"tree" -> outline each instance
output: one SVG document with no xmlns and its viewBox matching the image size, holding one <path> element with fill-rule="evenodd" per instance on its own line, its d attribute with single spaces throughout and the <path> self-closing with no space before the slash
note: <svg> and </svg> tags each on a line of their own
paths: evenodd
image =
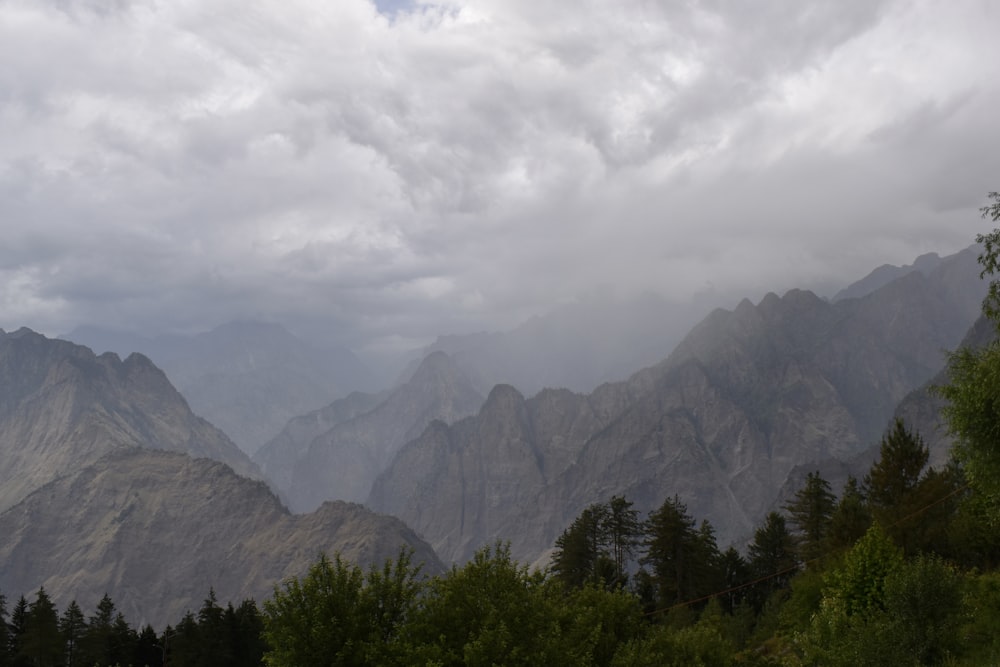
<svg viewBox="0 0 1000 667">
<path fill-rule="evenodd" d="M 264 605 L 265 635 L 269 648 L 265 658 L 267 664 L 276 667 L 302 667 L 340 665 L 376 664 L 390 661 L 386 657 L 414 601 L 418 586 L 415 580 L 418 569 L 411 566 L 411 552 L 403 550 L 395 561 L 388 561 L 381 570 L 372 567 L 366 576 L 358 565 L 346 562 L 337 553 L 332 561 L 324 555 L 310 567 L 304 579 L 288 579 Z"/>
<path fill-rule="evenodd" d="M 224 625 L 224 611 L 218 604 L 214 588 L 210 588 L 208 597 L 204 601 L 197 615 L 199 643 L 199 664 L 205 667 L 219 667 L 229 664 L 231 658 Z"/>
<path fill-rule="evenodd" d="M 470 562 L 430 581 L 404 632 L 405 655 L 398 660 L 402 664 L 437 665 L 443 667 L 466 665 L 540 665 L 581 664 L 580 653 L 590 648 L 585 646 L 571 646 L 562 640 L 552 596 L 542 573 L 530 573 L 511 558 L 509 545 L 498 543 L 477 551 Z"/>
<path fill-rule="evenodd" d="M 831 492 L 829 483 L 817 471 L 808 473 L 805 485 L 797 491 L 793 500 L 784 507 L 796 529 L 796 543 L 798 556 L 807 566 L 812 562 L 817 560 L 826 552 L 828 536 L 834 511 L 836 507 L 836 496 Z"/>
<path fill-rule="evenodd" d="M 607 553 L 608 541 L 605 530 L 606 519 L 608 514 L 607 506 L 600 504 L 594 504 L 584 509 L 578 518 L 557 538 L 552 559 L 552 570 L 558 580 L 571 587 L 581 587 L 587 582 L 597 581 L 600 573 L 600 561 Z"/>
<path fill-rule="evenodd" d="M 20 647 L 20 653 L 28 659 L 32 665 L 39 667 L 51 667 L 61 663 L 62 653 L 62 644 L 58 624 L 58 613 L 54 604 L 42 586 L 36 594 L 36 600 L 30 604 Z"/>
<path fill-rule="evenodd" d="M 11 655 L 10 650 L 11 640 L 11 636 L 7 621 L 6 599 L 4 595 L 0 593 L 0 667 L 7 667 L 11 662 Z"/>
<path fill-rule="evenodd" d="M 627 568 L 634 554 L 634 550 L 640 543 L 643 531 L 638 511 L 633 509 L 633 503 L 620 496 L 613 496 L 608 504 L 608 510 L 606 518 L 606 528 L 616 575 L 618 583 L 624 585 L 627 579 Z"/>
<path fill-rule="evenodd" d="M 12 665 L 17 666 L 30 664 L 22 650 L 24 642 L 24 636 L 28 625 L 29 609 L 29 605 L 23 594 L 18 599 L 13 608 L 11 613 L 9 626 L 10 632 L 10 637 L 9 652 Z"/>
<path fill-rule="evenodd" d="M 766 517 L 763 525 L 755 531 L 754 539 L 748 546 L 748 559 L 751 575 L 757 582 L 752 589 L 757 609 L 762 608 L 770 594 L 779 589 L 787 588 L 792 577 L 799 568 L 795 553 L 795 540 L 788 530 L 785 518 L 777 512 L 770 512 Z"/>
<path fill-rule="evenodd" d="M 922 474 L 929 458 L 929 451 L 920 436 L 908 430 L 898 417 L 888 432 L 884 434 L 880 443 L 880 455 L 863 480 L 863 489 L 873 516 L 908 554 L 918 549 L 915 533 L 919 523 L 912 519 L 931 499 L 923 497 L 921 490 Z"/>
<path fill-rule="evenodd" d="M 963 347 L 951 354 L 948 361 L 948 383 L 934 389 L 948 402 L 941 411 L 955 440 L 954 455 L 964 466 L 970 484 L 993 505 L 992 522 L 1000 522 L 1000 341 L 994 340 L 980 349 Z M 978 234 L 975 240 L 984 247 L 977 260 L 982 268 L 980 277 L 996 276 L 1000 268 L 1000 228 L 994 228 L 990 234 Z M 992 278 L 982 308 L 984 314 L 1000 333 L 1000 279 Z M 990 192 L 988 196 L 994 203 L 980 209 L 982 216 L 996 222 L 1000 221 L 1000 192 Z"/>
<path fill-rule="evenodd" d="M 828 539 L 828 544 L 831 550 L 837 551 L 849 548 L 857 542 L 865 533 L 871 525 L 871 514 L 863 493 L 857 481 L 853 476 L 849 476 L 836 507 L 831 517 Z"/>
<path fill-rule="evenodd" d="M 82 611 L 77 602 L 72 600 L 60 618 L 59 627 L 65 652 L 66 667 L 72 667 L 81 664 L 78 659 L 79 647 L 87 628 L 86 620 Z"/>
<path fill-rule="evenodd" d="M 686 505 L 675 496 L 666 500 L 663 505 L 649 516 L 646 527 L 646 553 L 641 564 L 652 566 L 659 605 L 671 605 L 698 598 L 713 591 L 704 588 L 706 557 L 711 554 L 711 545 L 705 532 L 711 533 L 711 527 L 703 528 L 701 532 L 695 530 L 695 521 L 688 515 Z"/>
</svg>

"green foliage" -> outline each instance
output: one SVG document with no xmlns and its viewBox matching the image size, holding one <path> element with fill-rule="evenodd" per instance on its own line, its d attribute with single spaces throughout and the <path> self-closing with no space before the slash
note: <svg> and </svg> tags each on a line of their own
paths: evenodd
<svg viewBox="0 0 1000 667">
<path fill-rule="evenodd" d="M 828 539 L 828 545 L 831 551 L 836 552 L 846 550 L 856 543 L 866 533 L 872 522 L 871 513 L 857 480 L 852 475 L 847 481 L 831 518 Z"/>
<path fill-rule="evenodd" d="M 697 599 L 718 591 L 722 581 L 719 568 L 720 556 L 711 525 L 706 520 L 699 529 L 695 531 L 695 521 L 688 515 L 686 506 L 676 496 L 667 499 L 659 509 L 650 514 L 646 527 L 646 554 L 641 563 L 652 567 L 658 605 L 666 606 Z"/>
<path fill-rule="evenodd" d="M 639 635 L 644 626 L 641 610 L 636 596 L 620 588 L 611 590 L 593 585 L 588 585 L 552 602 L 560 618 L 560 642 L 571 648 L 581 664 L 603 667 L 611 664 L 619 646 Z"/>
<path fill-rule="evenodd" d="M 983 278 L 987 275 L 995 276 L 1000 268 L 1000 229 L 995 228 L 991 233 L 976 235 L 976 242 L 983 246 L 983 250 L 977 260 L 982 267 L 980 277 Z M 987 297 L 983 301 L 983 312 L 991 320 L 996 323 L 1000 323 L 1000 285 L 996 279 L 990 281 Z M 987 198 L 993 200 L 992 204 L 979 208 L 983 219 L 989 219 L 995 222 L 1000 221 L 1000 192 L 989 192 Z"/>
<path fill-rule="evenodd" d="M 582 587 L 585 583 L 598 581 L 601 573 L 601 559 L 606 556 L 609 542 L 604 528 L 608 515 L 607 506 L 596 504 L 585 508 L 580 516 L 557 538 L 552 559 L 552 570 L 556 577 L 566 585 L 572 587 Z"/>
<path fill-rule="evenodd" d="M 508 545 L 499 544 L 479 550 L 462 568 L 455 567 L 445 575 L 431 580 L 404 633 L 406 648 L 406 664 L 463 665 L 512 665 L 575 664 L 572 659 L 583 647 L 566 646 L 562 641 L 558 619 L 542 575 L 532 574 L 512 560 Z"/>
<path fill-rule="evenodd" d="M 873 572 L 871 566 L 888 544 L 884 538 L 879 538 L 853 555 L 869 561 L 869 583 L 881 578 L 879 585 L 867 588 L 859 598 L 853 599 L 835 586 L 824 596 L 819 613 L 814 616 L 811 628 L 802 637 L 803 654 L 809 664 L 854 666 L 859 665 L 939 665 L 948 663 L 963 647 L 958 630 L 966 619 L 962 577 L 956 570 L 936 557 L 922 555 L 909 562 L 898 561 L 888 570 Z M 844 563 L 849 569 L 856 564 Z"/>
<path fill-rule="evenodd" d="M 948 540 L 944 530 L 957 506 L 957 500 L 949 503 L 943 502 L 954 496 L 957 488 L 955 471 L 925 470 L 930 453 L 919 435 L 906 429 L 901 420 L 896 419 L 891 429 L 883 436 L 880 446 L 880 457 L 872 466 L 864 481 L 864 491 L 873 517 L 908 555 L 934 550 L 941 552 L 948 550 Z M 937 522 L 928 522 L 929 513 L 936 514 Z"/>
<path fill-rule="evenodd" d="M 1000 383 L 1000 341 L 995 341 L 982 349 L 962 348 L 950 355 L 948 367 L 949 383 L 935 389 L 947 402 L 942 413 L 956 439 L 954 454 L 964 467 L 970 483 L 977 491 L 990 501 L 995 508 L 1000 507 L 1000 445 Z M 1000 513 L 994 512 L 992 521 L 1000 520 Z"/>
<path fill-rule="evenodd" d="M 942 412 L 951 432 L 957 440 L 954 450 L 955 457 L 964 465 L 970 484 L 989 501 L 992 507 L 991 522 L 1000 522 L 1000 421 L 1000 341 L 995 340 L 981 349 L 961 348 L 950 355 L 948 365 L 949 383 L 935 389 L 948 402 Z M 975 240 L 984 247 L 978 259 L 982 268 L 980 277 L 995 276 L 1000 268 L 1000 229 L 994 228 L 989 234 L 978 234 Z M 984 314 L 1000 332 L 1000 280 L 993 278 L 989 284 L 988 293 L 982 307 Z M 983 218 L 996 222 L 1000 221 L 1000 192 L 989 192 L 988 197 L 993 203 L 980 209 Z"/>
<path fill-rule="evenodd" d="M 990 572 L 969 578 L 966 587 L 965 607 L 967 612 L 964 618 L 964 625 L 958 634 L 965 643 L 965 665 L 993 665 L 1000 664 L 1000 633 L 996 632 L 1000 625 L 1000 572 Z"/>
<path fill-rule="evenodd" d="M 632 509 L 633 503 L 620 496 L 613 496 L 608 503 L 591 505 L 556 539 L 551 568 L 556 578 L 571 587 L 580 587 L 587 583 L 604 582 L 605 586 L 614 587 L 624 586 L 627 581 L 627 569 L 634 550 L 642 533 L 642 526 L 636 510 Z"/>
<path fill-rule="evenodd" d="M 274 666 L 301 667 L 340 665 L 377 664 L 386 656 L 395 637 L 413 602 L 417 588 L 415 581 L 416 571 L 410 564 L 411 554 L 404 550 L 395 561 L 390 561 L 380 570 L 373 568 L 365 575 L 357 565 L 347 563 L 337 554 L 332 561 L 323 555 L 302 580 L 294 579 L 285 582 L 264 605 L 265 637 L 270 648 L 265 655 L 265 663 Z"/>
<path fill-rule="evenodd" d="M 902 564 L 904 556 L 878 524 L 874 524 L 846 555 L 841 565 L 829 573 L 827 579 L 828 589 L 824 596 L 842 601 L 845 612 L 849 615 L 868 613 L 873 610 L 884 608 L 884 589 L 886 577 Z"/>
<path fill-rule="evenodd" d="M 774 591 L 785 588 L 798 569 L 794 539 L 787 528 L 785 517 L 775 512 L 771 512 L 767 516 L 763 525 L 755 531 L 754 539 L 748 547 L 749 567 L 751 575 L 756 582 L 751 594 L 755 604 L 759 610 Z"/>
<path fill-rule="evenodd" d="M 646 636 L 623 645 L 611 664 L 615 667 L 727 667 L 733 664 L 735 652 L 730 642 L 725 639 L 717 617 L 708 617 L 692 625 L 676 629 L 668 625 L 651 626 Z"/>
</svg>

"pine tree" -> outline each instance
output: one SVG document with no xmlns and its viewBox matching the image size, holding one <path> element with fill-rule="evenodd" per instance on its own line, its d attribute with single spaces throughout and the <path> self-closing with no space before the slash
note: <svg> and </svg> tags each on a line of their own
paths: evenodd
<svg viewBox="0 0 1000 667">
<path fill-rule="evenodd" d="M 760 609 L 772 592 L 782 588 L 787 588 L 792 577 L 798 569 L 798 565 L 795 552 L 795 540 L 787 528 L 785 518 L 777 512 L 771 512 L 766 517 L 763 525 L 755 531 L 754 539 L 748 547 L 748 561 L 752 576 L 759 581 L 753 588 L 756 606 Z"/>
<path fill-rule="evenodd" d="M 698 592 L 694 584 L 693 577 L 699 550 L 698 544 L 699 540 L 695 527 L 695 521 L 688 515 L 686 505 L 675 496 L 666 500 L 661 507 L 650 515 L 646 528 L 646 555 L 642 560 L 642 564 L 651 566 L 659 603 L 669 605 L 697 597 Z"/>
<path fill-rule="evenodd" d="M 891 430 L 884 435 L 880 444 L 880 456 L 864 479 L 863 489 L 873 517 L 907 554 L 913 554 L 920 550 L 922 527 L 918 514 L 936 500 L 935 491 L 941 489 L 937 475 L 928 476 L 923 474 L 929 458 L 929 451 L 919 435 L 908 431 L 900 419 L 895 419 Z"/>
<path fill-rule="evenodd" d="M 11 662 L 10 648 L 11 636 L 7 621 L 6 599 L 4 595 L 0 593 L 0 667 L 7 667 Z"/>
<path fill-rule="evenodd" d="M 59 629 L 64 647 L 66 667 L 75 667 L 84 663 L 79 662 L 80 644 L 86 632 L 87 624 L 84 615 L 77 602 L 73 599 L 59 620 Z"/>
<path fill-rule="evenodd" d="M 230 658 L 228 642 L 226 641 L 224 621 L 224 611 L 218 604 L 214 588 L 210 588 L 209 594 L 198 613 L 199 663 L 202 667 L 221 667 L 228 664 Z"/>
<path fill-rule="evenodd" d="M 9 653 L 12 665 L 17 667 L 30 664 L 22 651 L 25 633 L 28 623 L 29 609 L 29 605 L 24 595 L 20 595 L 11 612 L 9 630 L 10 628 L 10 636 Z"/>
<path fill-rule="evenodd" d="M 836 505 L 836 496 L 831 492 L 829 483 L 816 472 L 808 473 L 805 486 L 795 493 L 795 498 L 784 507 L 788 512 L 792 523 L 796 529 L 797 555 L 807 565 L 825 553 L 827 539 Z"/>
<path fill-rule="evenodd" d="M 99 602 L 95 613 L 91 615 L 88 621 L 86 630 L 80 643 L 80 665 L 114 665 L 116 661 L 113 654 L 112 638 L 115 619 L 115 606 L 109 595 L 105 594 Z"/>
<path fill-rule="evenodd" d="M 42 586 L 36 594 L 36 600 L 29 605 L 28 611 L 20 648 L 20 653 L 29 660 L 34 667 L 52 667 L 61 663 L 63 650 L 58 625 L 58 613 L 54 604 Z"/>
<path fill-rule="evenodd" d="M 608 512 L 607 507 L 601 504 L 594 504 L 584 509 L 580 516 L 557 538 L 552 561 L 552 570 L 558 580 L 571 587 L 580 587 L 597 579 L 600 573 L 599 561 L 606 552 L 608 542 L 605 530 L 605 523 Z"/>
<path fill-rule="evenodd" d="M 872 522 L 871 513 L 862 491 L 856 479 L 850 475 L 842 492 L 841 497 L 831 517 L 828 540 L 828 544 L 831 551 L 840 551 L 850 548 L 866 533 Z"/>
<path fill-rule="evenodd" d="M 613 496 L 608 504 L 608 509 L 605 521 L 606 530 L 616 573 L 617 583 L 624 585 L 627 580 L 627 570 L 635 549 L 640 543 L 643 531 L 638 511 L 633 509 L 633 503 L 620 496 Z"/>
</svg>

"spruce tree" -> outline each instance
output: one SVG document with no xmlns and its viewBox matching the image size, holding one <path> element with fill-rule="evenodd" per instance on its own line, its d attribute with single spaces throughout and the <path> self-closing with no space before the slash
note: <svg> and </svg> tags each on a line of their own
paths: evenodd
<svg viewBox="0 0 1000 667">
<path fill-rule="evenodd" d="M 666 500 L 663 505 L 649 516 L 646 527 L 646 553 L 641 563 L 651 566 L 659 605 L 670 605 L 698 597 L 693 575 L 699 551 L 699 539 L 695 527 L 695 521 L 688 515 L 686 505 L 675 496 Z"/>
<path fill-rule="evenodd" d="M 19 652 L 35 667 L 52 667 L 62 663 L 62 643 L 58 625 L 58 611 L 42 586 L 36 594 L 36 599 L 29 606 Z"/>
<path fill-rule="evenodd" d="M 840 551 L 851 548 L 866 532 L 872 523 L 871 513 L 861 488 L 856 478 L 850 475 L 831 518 L 828 539 L 828 544 L 831 551 Z"/>
<path fill-rule="evenodd" d="M 829 483 L 816 471 L 808 474 L 805 485 L 795 495 L 794 499 L 785 507 L 796 530 L 797 553 L 800 560 L 807 564 L 816 560 L 825 553 L 827 546 L 826 542 L 836 504 L 836 496 L 831 492 Z"/>
<path fill-rule="evenodd" d="M 750 592 L 758 611 L 774 591 L 788 587 L 791 580 L 798 568 L 794 538 L 788 530 L 784 516 L 776 512 L 771 512 L 766 517 L 763 525 L 755 531 L 754 539 L 747 548 L 750 573 L 756 582 Z"/>
<path fill-rule="evenodd" d="M 80 644 L 86 632 L 87 626 L 85 617 L 77 602 L 72 600 L 60 618 L 59 629 L 63 641 L 65 662 L 67 667 L 74 667 L 85 664 L 80 661 Z"/>
<path fill-rule="evenodd" d="M 607 507 L 601 504 L 594 504 L 584 509 L 578 518 L 557 538 L 552 559 L 552 570 L 558 580 L 571 587 L 582 587 L 585 583 L 595 581 L 600 573 L 599 561 L 606 552 L 608 541 L 605 530 L 605 522 L 608 512 Z"/>
</svg>

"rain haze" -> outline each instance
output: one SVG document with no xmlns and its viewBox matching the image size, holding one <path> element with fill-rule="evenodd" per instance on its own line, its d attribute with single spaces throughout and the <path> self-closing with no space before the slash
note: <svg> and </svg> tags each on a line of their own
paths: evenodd
<svg viewBox="0 0 1000 667">
<path fill-rule="evenodd" d="M 601 294 L 652 293 L 669 300 L 750 298 L 801 286 L 828 295 L 883 263 L 905 264 L 924 252 L 955 253 L 987 227 L 977 210 L 999 186 L 1000 4 L 989 0 L 788 2 L 552 2 L 532 0 L 405 1 L 90 1 L 3 0 L 0 4 L 0 327 L 28 326 L 53 336 L 87 323 L 141 333 L 202 331 L 234 319 L 263 319 L 358 349 L 425 344 L 439 334 L 507 329 L 550 308 Z"/>
</svg>

